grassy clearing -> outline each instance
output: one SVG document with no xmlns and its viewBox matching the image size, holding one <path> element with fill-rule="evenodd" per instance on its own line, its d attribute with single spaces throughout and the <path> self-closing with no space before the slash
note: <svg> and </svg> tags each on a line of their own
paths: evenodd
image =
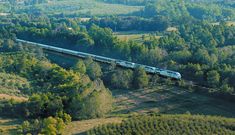
<svg viewBox="0 0 235 135">
<path fill-rule="evenodd" d="M 228 21 L 227 24 L 229 26 L 235 26 L 235 21 Z"/>
<path fill-rule="evenodd" d="M 28 90 L 30 89 L 30 85 L 29 81 L 25 78 L 23 78 L 17 75 L 13 74 L 4 73 L 0 73 L 0 94 L 12 95 L 21 96 L 23 95 L 21 91 L 22 90 Z"/>
<path fill-rule="evenodd" d="M 174 32 L 179 30 L 175 27 L 169 27 L 165 30 L 168 32 Z"/>
<path fill-rule="evenodd" d="M 22 122 L 21 120 L 13 119 L 0 118 L 0 134 L 3 135 L 17 135 L 17 128 Z"/>
<path fill-rule="evenodd" d="M 162 36 L 158 36 L 154 35 L 154 32 L 150 32 L 138 31 L 126 31 L 124 32 L 116 32 L 115 34 L 117 37 L 118 38 L 123 41 L 127 41 L 132 40 L 136 42 L 141 43 L 145 41 L 143 40 L 149 40 L 151 38 L 157 38 L 157 39 L 161 37 Z"/>
<path fill-rule="evenodd" d="M 60 1 L 53 1 L 49 3 L 37 5 L 37 9 L 40 9 L 43 13 L 52 15 L 54 14 L 58 14 L 62 13 L 67 14 L 74 14 L 91 16 L 94 15 L 102 16 L 109 15 L 116 15 L 127 14 L 138 11 L 144 7 L 138 6 L 129 6 L 117 4 L 109 4 L 92 0 L 62 0 Z M 27 7 L 21 7 L 19 11 L 24 12 L 26 8 L 26 10 L 30 10 L 30 6 L 25 6 Z"/>
<path fill-rule="evenodd" d="M 14 99 L 16 101 L 22 102 L 23 101 L 27 101 L 28 99 L 29 98 L 18 96 L 10 95 L 4 94 L 0 94 L 0 100 L 9 100 Z"/>
<path fill-rule="evenodd" d="M 123 119 L 124 118 L 114 117 L 112 118 L 105 118 L 95 119 L 79 121 L 75 121 L 69 124 L 66 128 L 63 134 L 64 135 L 81 134 L 88 130 L 89 130 L 100 125 L 111 123 L 121 123 Z"/>
<path fill-rule="evenodd" d="M 232 108 L 235 108 L 235 104 L 210 97 L 203 95 L 187 91 L 187 90 L 172 86 L 168 86 L 162 85 L 164 86 L 159 86 L 155 88 L 140 90 L 129 91 L 127 90 L 113 90 L 113 94 L 116 99 L 116 107 L 113 115 L 133 113 L 143 113 L 152 112 L 168 114 L 180 114 L 184 113 L 189 112 L 193 114 L 216 115 L 228 117 L 235 117 L 235 110 Z"/>
</svg>

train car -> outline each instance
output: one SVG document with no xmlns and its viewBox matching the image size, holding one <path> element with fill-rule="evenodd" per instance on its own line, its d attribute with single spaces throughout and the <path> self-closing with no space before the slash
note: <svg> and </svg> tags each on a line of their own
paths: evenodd
<svg viewBox="0 0 235 135">
<path fill-rule="evenodd" d="M 115 62 L 115 60 L 114 59 L 101 56 L 96 55 L 95 58 L 95 60 L 100 62 L 109 63 Z"/>
<path fill-rule="evenodd" d="M 144 66 L 145 71 L 149 73 L 155 73 L 156 69 L 155 67 L 148 66 Z"/>
<path fill-rule="evenodd" d="M 179 80 L 181 79 L 181 74 L 178 72 L 171 71 L 167 70 L 162 70 L 161 72 L 160 70 L 160 75 L 167 77 L 173 78 Z"/>
<path fill-rule="evenodd" d="M 164 69 L 156 68 L 155 69 L 155 73 L 160 75 L 160 74 L 163 70 Z"/>
<path fill-rule="evenodd" d="M 118 65 L 129 68 L 133 68 L 132 69 L 136 67 L 136 64 L 134 63 L 125 61 L 117 60 L 116 63 Z"/>
</svg>

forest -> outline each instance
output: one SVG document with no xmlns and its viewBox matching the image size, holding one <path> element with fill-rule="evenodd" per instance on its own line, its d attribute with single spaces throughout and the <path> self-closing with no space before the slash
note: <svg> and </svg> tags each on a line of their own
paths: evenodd
<svg viewBox="0 0 235 135">
<path fill-rule="evenodd" d="M 235 86 L 235 2 L 231 1 L 210 0 L 181 0 L 177 1 L 165 0 L 90 0 L 86 1 L 44 0 L 6 0 L 0 2 L 0 134 L 30 134 L 35 135 L 40 134 L 51 135 L 64 134 L 65 129 L 75 122 L 80 122 L 103 118 L 119 118 L 123 120 L 119 123 L 112 123 L 94 126 L 79 133 L 91 135 L 122 134 L 209 134 L 235 134 L 234 120 Z M 50 52 L 28 44 L 17 42 L 17 38 L 25 40 L 98 55 L 180 72 L 182 76 L 181 81 L 146 73 L 144 68 L 140 67 L 133 70 L 119 67 L 114 63 L 108 64 L 100 63 L 89 57 L 81 59 Z M 175 98 L 170 100 L 178 102 L 177 96 L 185 95 L 180 99 L 197 105 L 202 103 L 196 103 L 198 99 L 194 101 L 187 99 L 187 94 L 195 94 L 202 98 L 212 99 L 214 110 L 209 110 L 205 113 L 199 110 L 191 113 L 187 110 L 182 113 L 175 111 L 170 106 L 165 107 L 165 95 L 175 94 Z M 19 120 L 16 127 L 8 131 L 1 124 L 1 120 L 6 118 Z M 129 38 L 120 39 L 117 33 L 124 33 L 133 32 L 141 35 L 138 42 Z M 138 97 L 145 98 L 143 104 L 139 104 L 133 99 Z M 144 110 L 138 110 L 126 107 L 132 104 L 140 107 Z M 178 104 L 176 108 L 194 108 L 183 104 Z M 146 98 L 148 94 L 159 94 L 151 100 Z M 163 106 L 154 109 L 156 101 Z M 120 108 L 127 108 L 125 113 L 116 110 Z M 139 96 L 138 91 L 149 92 Z M 227 112 L 219 112 L 223 109 L 221 105 L 225 107 Z M 125 102 L 125 106 L 120 106 L 120 102 Z M 126 94 L 131 96 L 126 98 Z"/>
</svg>

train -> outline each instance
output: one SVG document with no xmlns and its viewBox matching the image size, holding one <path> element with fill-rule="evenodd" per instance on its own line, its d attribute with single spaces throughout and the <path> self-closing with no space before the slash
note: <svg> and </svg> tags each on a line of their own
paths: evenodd
<svg viewBox="0 0 235 135">
<path fill-rule="evenodd" d="M 119 66 L 126 68 L 134 69 L 138 67 L 143 67 L 146 72 L 149 73 L 153 74 L 157 74 L 161 76 L 170 78 L 179 80 L 181 79 L 181 75 L 179 72 L 163 69 L 155 67 L 145 65 L 136 63 L 123 60 L 111 58 L 106 57 L 93 54 L 82 52 L 66 49 L 52 46 L 38 43 L 28 41 L 20 39 L 16 39 L 17 42 L 20 42 L 35 45 L 40 47 L 43 49 L 49 50 L 57 52 L 71 55 L 82 58 L 90 57 L 96 61 L 104 63 L 108 63 L 109 64 L 114 63 Z"/>
</svg>

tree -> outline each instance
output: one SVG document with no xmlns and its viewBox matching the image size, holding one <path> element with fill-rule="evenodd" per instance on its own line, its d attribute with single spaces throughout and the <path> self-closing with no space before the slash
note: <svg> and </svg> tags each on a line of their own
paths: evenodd
<svg viewBox="0 0 235 135">
<path fill-rule="evenodd" d="M 77 72 L 84 74 L 86 73 L 86 66 L 82 60 L 80 60 L 77 62 L 76 63 L 72 69 Z"/>
<path fill-rule="evenodd" d="M 62 119 L 61 118 L 57 118 L 49 117 L 43 120 L 43 125 L 42 130 L 41 130 L 43 134 L 50 135 L 54 135 L 61 134 L 65 127 L 65 125 Z"/>
<path fill-rule="evenodd" d="M 133 85 L 137 88 L 142 88 L 148 85 L 149 81 L 148 75 L 146 73 L 144 69 L 145 68 L 139 67 L 134 71 L 134 78 Z"/>
<path fill-rule="evenodd" d="M 95 88 L 92 92 L 82 99 L 81 106 L 81 108 L 79 116 L 82 118 L 89 118 L 102 117 L 107 113 L 111 111 L 112 107 L 112 105 L 113 101 L 111 92 L 107 89 L 104 86 L 103 82 L 101 80 L 97 80 L 93 83 L 93 87 L 95 87 Z"/>
<path fill-rule="evenodd" d="M 124 88 L 126 89 L 131 87 L 131 84 L 133 80 L 133 72 L 130 70 L 118 70 L 118 71 L 113 74 L 112 73 L 111 80 L 111 85 L 116 88 Z"/>
<path fill-rule="evenodd" d="M 220 81 L 220 74 L 215 70 L 211 70 L 213 71 L 209 71 L 207 74 L 207 83 L 210 85 L 208 86 L 214 87 L 218 86 Z"/>
<path fill-rule="evenodd" d="M 86 58 L 85 64 L 87 68 L 86 67 L 86 72 L 91 79 L 94 80 L 101 77 L 102 75 L 102 71 L 100 65 L 96 62 L 93 61 L 92 58 L 88 58 L 87 60 Z"/>
<path fill-rule="evenodd" d="M 226 81 L 224 81 L 221 87 L 220 86 L 221 92 L 226 93 L 233 93 L 234 91 L 234 89 L 228 85 Z"/>
</svg>

